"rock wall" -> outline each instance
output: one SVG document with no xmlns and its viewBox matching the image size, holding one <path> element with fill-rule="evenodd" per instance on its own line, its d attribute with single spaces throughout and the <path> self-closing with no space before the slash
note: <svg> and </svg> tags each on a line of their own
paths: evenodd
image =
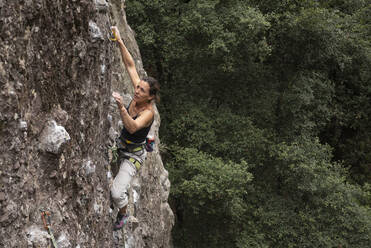
<svg viewBox="0 0 371 248">
<path fill-rule="evenodd" d="M 134 57 L 140 72 L 144 74 L 139 51 L 133 33 L 126 23 L 123 1 L 91 0 L 0 0 L 0 170 L 0 247 L 49 247 L 51 241 L 41 221 L 41 210 L 51 211 L 52 229 L 59 247 L 124 247 L 155 247 L 170 247 L 170 233 L 174 218 L 167 202 L 170 185 L 157 147 L 147 160 L 133 184 L 130 211 L 135 216 L 123 232 L 112 233 L 112 221 L 117 211 L 110 208 L 110 186 L 116 169 L 113 165 L 111 172 L 109 147 L 113 145 L 114 138 L 119 131 L 120 121 L 111 96 L 113 90 L 121 92 L 129 99 L 132 91 L 128 76 L 122 64 L 118 48 L 108 38 L 109 27 L 113 24 L 118 26 L 129 49 Z M 158 113 L 151 133 L 157 134 L 156 140 L 159 145 L 158 130 L 160 121 Z"/>
</svg>

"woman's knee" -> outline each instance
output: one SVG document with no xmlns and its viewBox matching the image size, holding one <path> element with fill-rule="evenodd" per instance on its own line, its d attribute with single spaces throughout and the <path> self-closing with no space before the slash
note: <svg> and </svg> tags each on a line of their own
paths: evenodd
<svg viewBox="0 0 371 248">
<path fill-rule="evenodd" d="M 119 190 L 114 187 L 112 187 L 111 190 L 111 196 L 114 203 L 117 207 L 121 208 L 127 204 L 128 203 L 128 199 L 127 190 Z"/>
<path fill-rule="evenodd" d="M 115 188 L 117 187 L 112 186 L 111 191 L 111 195 L 113 200 L 116 202 L 120 200 L 121 196 L 122 193 L 117 189 Z"/>
</svg>

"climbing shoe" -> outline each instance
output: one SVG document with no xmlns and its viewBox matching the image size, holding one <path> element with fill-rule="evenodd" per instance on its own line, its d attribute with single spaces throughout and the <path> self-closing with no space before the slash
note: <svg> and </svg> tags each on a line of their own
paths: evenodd
<svg viewBox="0 0 371 248">
<path fill-rule="evenodd" d="M 115 221 L 113 229 L 116 231 L 122 229 L 123 226 L 127 223 L 128 219 L 129 216 L 127 214 L 123 215 L 122 215 L 119 213 L 118 212 L 116 219 L 116 223 Z"/>
</svg>

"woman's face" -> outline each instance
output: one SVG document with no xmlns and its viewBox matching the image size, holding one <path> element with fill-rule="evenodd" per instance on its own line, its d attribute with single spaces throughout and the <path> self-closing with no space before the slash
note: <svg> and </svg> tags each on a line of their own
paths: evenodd
<svg viewBox="0 0 371 248">
<path fill-rule="evenodd" d="M 135 90 L 134 99 L 137 103 L 149 102 L 150 101 L 153 99 L 153 96 L 150 96 L 149 91 L 150 91 L 150 87 L 148 83 L 145 81 L 141 80 L 137 86 Z"/>
</svg>

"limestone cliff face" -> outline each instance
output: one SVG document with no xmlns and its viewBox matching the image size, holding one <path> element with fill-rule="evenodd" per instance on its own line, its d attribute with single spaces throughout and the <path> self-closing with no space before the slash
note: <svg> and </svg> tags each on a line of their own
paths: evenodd
<svg viewBox="0 0 371 248">
<path fill-rule="evenodd" d="M 122 247 L 124 242 L 127 247 L 170 247 L 170 233 L 173 222 L 173 215 L 167 203 L 167 199 L 170 185 L 157 148 L 149 157 L 133 183 L 131 201 L 129 209 L 134 216 L 124 232 L 112 233 L 112 222 L 117 211 L 110 209 L 110 186 L 116 169 L 114 165 L 110 166 L 110 147 L 119 130 L 120 120 L 111 97 L 112 91 L 120 91 L 129 100 L 132 89 L 129 79 L 121 62 L 119 50 L 108 38 L 109 27 L 114 24 L 118 26 L 129 49 L 135 59 L 141 74 L 145 73 L 142 68 L 140 54 L 132 31 L 127 25 L 122 1 L 92 0 L 26 0 L 20 1 L 0 0 L 0 150 L 0 247 L 48 247 L 50 243 L 49 235 L 43 227 L 40 210 L 48 210 L 52 213 L 51 218 L 53 232 L 59 247 Z M 158 145 L 159 115 L 152 129 Z"/>
</svg>

